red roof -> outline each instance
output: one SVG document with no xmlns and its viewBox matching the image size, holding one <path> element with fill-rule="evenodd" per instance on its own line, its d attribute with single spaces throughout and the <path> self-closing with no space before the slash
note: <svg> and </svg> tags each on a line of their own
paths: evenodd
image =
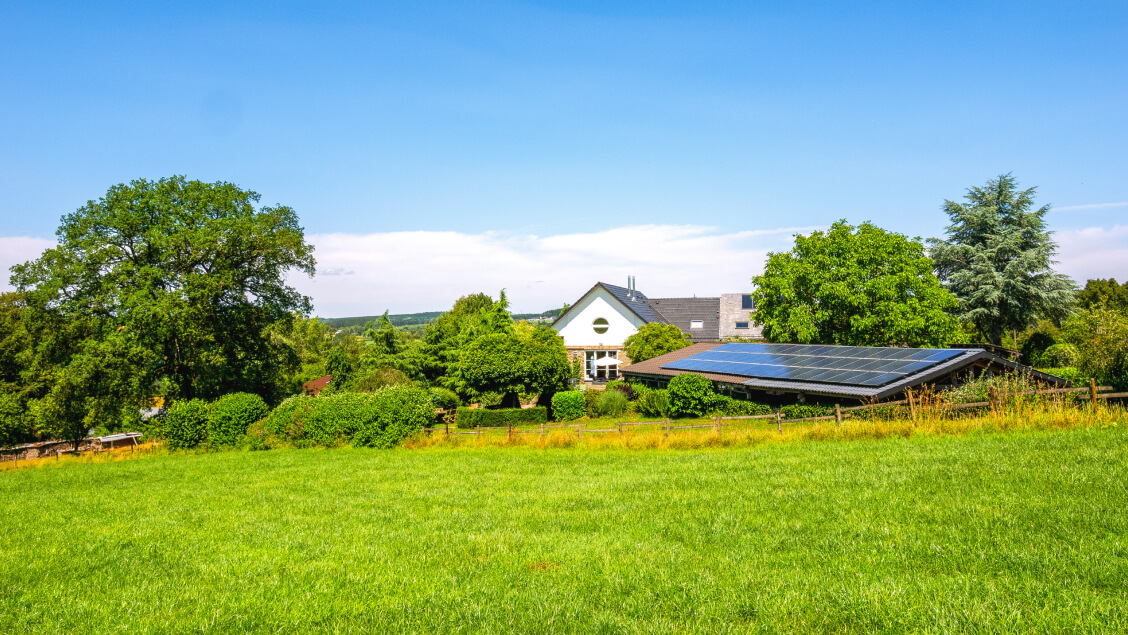
<svg viewBox="0 0 1128 635">
<path fill-rule="evenodd" d="M 303 393 L 316 396 L 327 387 L 331 380 L 331 375 L 326 375 L 310 381 L 303 384 Z"/>
</svg>

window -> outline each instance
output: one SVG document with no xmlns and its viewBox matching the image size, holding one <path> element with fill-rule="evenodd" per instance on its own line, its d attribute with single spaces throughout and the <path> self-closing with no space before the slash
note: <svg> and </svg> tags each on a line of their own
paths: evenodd
<svg viewBox="0 0 1128 635">
<path fill-rule="evenodd" d="M 690 329 L 703 329 L 703 320 L 691 320 L 690 325 Z"/>
<path fill-rule="evenodd" d="M 735 328 L 738 329 L 748 329 L 749 327 L 749 322 L 745 321 L 746 322 L 736 322 L 735 324 Z"/>
<path fill-rule="evenodd" d="M 742 309 L 754 309 L 755 307 L 751 294 L 743 294 L 742 297 Z"/>
<path fill-rule="evenodd" d="M 595 361 L 606 358 L 618 359 L 618 351 L 585 351 L 584 355 L 585 359 L 585 371 L 586 379 L 590 381 L 595 380 L 613 380 L 619 378 L 618 369 L 618 365 L 605 363 L 597 364 Z"/>
<path fill-rule="evenodd" d="M 594 331 L 598 334 L 603 334 L 607 332 L 609 328 L 609 322 L 604 318 L 596 318 L 593 322 L 593 327 Z"/>
</svg>

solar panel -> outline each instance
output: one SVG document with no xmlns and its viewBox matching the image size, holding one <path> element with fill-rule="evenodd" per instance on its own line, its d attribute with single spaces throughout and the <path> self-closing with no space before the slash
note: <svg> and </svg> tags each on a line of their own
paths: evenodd
<svg viewBox="0 0 1128 635">
<path fill-rule="evenodd" d="M 958 349 L 925 349 L 816 345 L 741 343 L 726 343 L 704 352 L 662 365 L 667 369 L 716 373 L 758 378 L 843 384 L 866 386 L 881 386 L 928 369 L 969 351 Z"/>
</svg>

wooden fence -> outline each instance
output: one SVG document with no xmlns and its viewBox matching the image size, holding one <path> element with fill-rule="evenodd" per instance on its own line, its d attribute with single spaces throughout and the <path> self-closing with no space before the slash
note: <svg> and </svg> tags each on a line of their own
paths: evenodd
<svg viewBox="0 0 1128 635">
<path fill-rule="evenodd" d="M 582 439 L 584 434 L 618 433 L 621 437 L 630 426 L 650 426 L 661 425 L 666 436 L 673 430 L 712 429 L 720 433 L 722 429 L 737 424 L 729 422 L 766 419 L 775 421 L 779 434 L 783 433 L 783 424 L 833 420 L 840 425 L 843 421 L 854 417 L 853 412 L 893 406 L 898 413 L 907 411 L 914 421 L 923 407 L 910 391 L 906 399 L 884 402 L 875 402 L 846 408 L 836 404 L 832 415 L 789 419 L 777 409 L 772 414 L 727 416 L 715 415 L 711 423 L 687 425 L 674 425 L 674 420 L 667 418 L 628 422 L 620 420 L 610 428 L 585 428 L 583 424 L 558 423 L 554 424 L 541 424 L 535 429 L 517 429 L 512 426 L 477 427 L 465 430 L 451 429 L 449 418 L 444 421 L 444 431 L 447 436 L 466 435 L 481 436 L 483 432 L 504 431 L 510 439 L 516 434 L 539 434 L 543 437 L 553 430 L 575 429 L 578 439 Z M 1089 387 L 1025 391 L 996 394 L 994 388 L 989 388 L 989 401 L 958 404 L 930 405 L 926 408 L 949 410 L 989 407 L 993 414 L 997 412 L 1000 400 L 1010 397 L 1038 395 L 1075 394 L 1078 400 L 1094 400 L 1128 397 L 1128 392 L 1108 392 L 1114 389 L 1108 386 L 1097 386 L 1093 379 Z M 428 428 L 426 434 L 434 434 L 435 428 Z"/>
</svg>

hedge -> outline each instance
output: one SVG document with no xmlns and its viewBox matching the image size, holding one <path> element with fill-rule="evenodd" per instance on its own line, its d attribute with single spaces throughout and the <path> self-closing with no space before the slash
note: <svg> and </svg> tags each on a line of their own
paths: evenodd
<svg viewBox="0 0 1128 635">
<path fill-rule="evenodd" d="M 208 444 L 214 447 L 234 446 L 246 432 L 249 426 L 267 416 L 270 410 L 260 396 L 249 393 L 232 393 L 220 398 L 210 406 L 208 420 Z"/>
<path fill-rule="evenodd" d="M 685 373 L 673 377 L 669 382 L 667 388 L 670 415 L 674 417 L 685 416 L 703 416 L 712 410 L 716 397 L 712 382 L 703 376 L 695 373 Z"/>
<path fill-rule="evenodd" d="M 832 408 L 811 404 L 792 404 L 781 407 L 781 412 L 784 417 L 791 419 L 809 418 L 814 417 L 827 416 L 833 412 Z"/>
<path fill-rule="evenodd" d="M 175 401 L 169 409 L 164 425 L 165 431 L 165 444 L 171 449 L 183 449 L 196 447 L 207 440 L 208 434 L 208 419 L 209 409 L 207 403 L 199 399 L 194 399 L 187 401 Z"/>
<path fill-rule="evenodd" d="M 542 407 L 503 409 L 475 409 L 462 407 L 457 410 L 456 424 L 458 428 L 473 428 L 477 426 L 488 427 L 507 427 L 511 425 L 528 424 L 538 424 L 547 422 L 547 408 Z"/>
<path fill-rule="evenodd" d="M 271 434 L 285 437 L 293 441 L 303 441 L 322 446 L 332 446 L 350 442 L 356 446 L 385 448 L 394 446 L 432 422 L 434 418 L 434 405 L 430 392 L 412 384 L 386 386 L 369 393 L 340 393 L 328 396 L 308 397 L 293 397 L 280 404 L 264 421 L 263 427 Z"/>
<path fill-rule="evenodd" d="M 746 400 L 741 400 L 726 396 L 718 396 L 713 408 L 718 412 L 725 416 L 750 416 L 771 414 L 772 410 L 770 406 L 759 402 Z"/>
<path fill-rule="evenodd" d="M 555 421 L 560 421 L 571 420 L 580 418 L 584 416 L 586 412 L 584 392 L 574 391 L 559 392 L 554 394 L 552 398 L 551 404 Z"/>
</svg>

